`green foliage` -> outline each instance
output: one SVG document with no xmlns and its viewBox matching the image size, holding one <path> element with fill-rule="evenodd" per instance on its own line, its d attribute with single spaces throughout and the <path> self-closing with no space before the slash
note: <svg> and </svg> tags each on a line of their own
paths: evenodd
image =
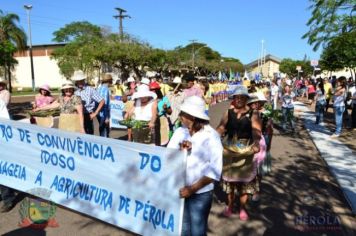
<svg viewBox="0 0 356 236">
<path fill-rule="evenodd" d="M 333 38 L 342 33 L 355 31 L 356 27 L 356 19 L 353 15 L 356 9 L 356 0 L 310 0 L 311 4 L 312 5 L 308 8 L 313 12 L 311 17 L 308 21 L 306 25 L 310 27 L 308 32 L 304 34 L 302 38 L 307 38 L 310 45 L 314 45 L 314 50 L 317 50 L 321 45 L 325 45 L 327 43 Z"/>
<path fill-rule="evenodd" d="M 77 41 L 83 39 L 84 42 L 87 42 L 89 38 L 94 38 L 101 37 L 101 28 L 86 21 L 82 22 L 73 22 L 64 26 L 64 27 L 58 30 L 53 33 L 54 36 L 53 41 L 58 42 L 68 42 L 76 40 Z"/>
<path fill-rule="evenodd" d="M 325 69 L 332 71 L 342 69 L 346 67 L 351 68 L 356 68 L 356 31 L 352 32 L 342 33 L 342 34 L 334 38 L 328 43 L 326 47 L 323 51 L 321 57 L 321 66 Z"/>
<path fill-rule="evenodd" d="M 280 72 L 288 74 L 288 75 L 293 77 L 298 75 L 298 71 L 296 70 L 297 66 L 301 66 L 302 70 L 303 71 L 299 73 L 299 75 L 304 76 L 312 75 L 313 73 L 313 68 L 314 67 L 310 66 L 310 61 L 304 60 L 303 61 L 299 60 L 295 60 L 288 58 L 282 60 L 280 65 L 279 68 Z"/>
</svg>

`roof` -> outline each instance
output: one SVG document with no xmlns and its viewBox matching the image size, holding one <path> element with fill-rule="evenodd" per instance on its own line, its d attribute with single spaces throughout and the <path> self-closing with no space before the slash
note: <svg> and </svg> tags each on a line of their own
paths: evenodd
<svg viewBox="0 0 356 236">
<path fill-rule="evenodd" d="M 269 61 L 269 60 L 273 61 L 277 63 L 281 63 L 281 59 L 277 57 L 270 54 L 267 54 L 265 57 L 265 61 Z M 255 60 L 251 62 L 250 63 L 245 65 L 246 68 L 250 68 L 258 65 L 260 59 L 256 60 Z"/>
</svg>

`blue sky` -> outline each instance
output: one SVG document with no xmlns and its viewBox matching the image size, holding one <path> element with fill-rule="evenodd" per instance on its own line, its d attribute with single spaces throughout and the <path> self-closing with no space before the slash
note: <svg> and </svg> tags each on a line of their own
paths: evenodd
<svg viewBox="0 0 356 236">
<path fill-rule="evenodd" d="M 261 51 L 261 40 L 265 40 L 264 46 L 267 53 L 281 58 L 303 59 L 305 54 L 311 59 L 318 59 L 321 51 L 313 52 L 312 47 L 300 37 L 309 29 L 305 25 L 311 14 L 307 8 L 311 4 L 306 0 L 160 0 L 100 0 L 51 0 L 0 0 L 0 9 L 7 13 L 14 13 L 20 16 L 20 24 L 27 33 L 27 16 L 23 4 L 32 4 L 31 17 L 32 41 L 33 45 L 52 43 L 52 33 L 65 25 L 74 21 L 81 21 L 85 20 L 100 26 L 108 27 L 114 32 L 118 32 L 119 22 L 112 16 L 117 14 L 115 7 L 124 8 L 132 18 L 124 20 L 124 31 L 134 35 L 158 48 L 165 49 L 171 49 L 180 45 L 184 46 L 194 39 L 206 44 L 226 57 L 238 58 L 245 64 L 257 59 Z"/>
</svg>

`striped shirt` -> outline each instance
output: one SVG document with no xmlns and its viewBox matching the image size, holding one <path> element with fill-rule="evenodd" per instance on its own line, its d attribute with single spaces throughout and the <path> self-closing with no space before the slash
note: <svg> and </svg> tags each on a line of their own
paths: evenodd
<svg viewBox="0 0 356 236">
<path fill-rule="evenodd" d="M 89 86 L 84 86 L 84 88 L 83 89 L 79 89 L 75 91 L 75 95 L 80 96 L 82 100 L 82 102 L 84 109 L 84 113 L 93 113 L 96 106 L 98 102 L 99 104 L 103 99 L 95 89 Z"/>
<path fill-rule="evenodd" d="M 105 103 L 99 114 L 100 117 L 109 118 L 110 116 L 110 98 L 111 94 L 110 89 L 109 89 L 107 84 L 104 84 L 98 88 L 98 92 L 100 96 L 104 99 Z"/>
</svg>

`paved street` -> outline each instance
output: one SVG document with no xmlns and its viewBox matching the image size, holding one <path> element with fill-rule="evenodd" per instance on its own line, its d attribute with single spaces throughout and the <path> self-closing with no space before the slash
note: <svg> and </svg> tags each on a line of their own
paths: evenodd
<svg viewBox="0 0 356 236">
<path fill-rule="evenodd" d="M 225 205 L 225 196 L 217 185 L 215 198 L 209 219 L 209 235 L 356 235 L 356 224 L 355 217 L 334 175 L 330 174 L 329 168 L 311 139 L 309 132 L 305 127 L 301 110 L 297 110 L 297 129 L 295 134 L 281 134 L 276 126 L 272 147 L 273 162 L 272 167 L 272 173 L 263 179 L 261 189 L 261 201 L 257 204 L 250 204 L 248 209 L 250 214 L 250 220 L 246 222 L 240 221 L 236 213 L 230 218 L 226 218 L 221 215 Z M 60 228 L 48 228 L 44 230 L 22 229 L 17 225 L 20 220 L 19 204 L 8 213 L 0 213 L 0 234 L 7 235 L 89 235 L 132 235 L 131 233 L 61 207 L 57 211 L 57 218 Z M 215 127 L 229 103 L 221 103 L 211 108 L 211 124 Z M 111 134 L 116 139 L 125 133 L 116 131 Z M 343 160 L 347 161 L 347 158 L 354 158 L 355 150 L 351 149 L 351 156 L 343 156 Z M 22 106 L 27 104 L 26 98 L 18 101 Z M 335 224 L 330 228 L 330 221 L 341 223 Z M 332 152 L 327 150 L 320 153 Z"/>
</svg>

